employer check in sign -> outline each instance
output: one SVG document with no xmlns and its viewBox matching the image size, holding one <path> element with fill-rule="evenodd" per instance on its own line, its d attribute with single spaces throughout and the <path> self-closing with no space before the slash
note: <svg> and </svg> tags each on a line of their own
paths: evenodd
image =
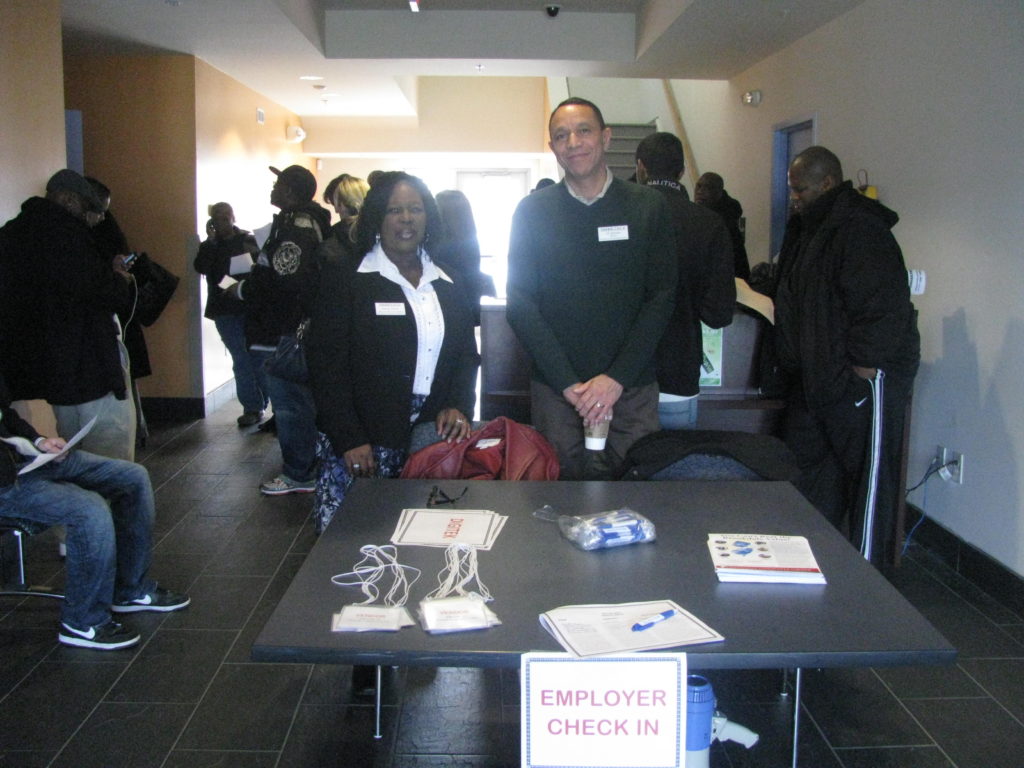
<svg viewBox="0 0 1024 768">
<path fill-rule="evenodd" d="M 686 654 L 645 654 L 630 656 L 606 656 L 579 658 L 567 654 L 531 653 L 521 656 L 522 767 L 527 768 L 558 766 L 569 768 L 682 768 L 685 761 L 686 683 Z"/>
</svg>

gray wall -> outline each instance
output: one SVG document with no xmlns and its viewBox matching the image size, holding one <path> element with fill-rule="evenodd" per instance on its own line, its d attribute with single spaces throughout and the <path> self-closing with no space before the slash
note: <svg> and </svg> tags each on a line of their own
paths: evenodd
<svg viewBox="0 0 1024 768">
<path fill-rule="evenodd" d="M 953 0 L 869 1 L 726 83 L 677 81 L 673 84 L 701 170 L 716 170 L 724 175 L 730 193 L 742 201 L 748 220 L 748 249 L 754 264 L 768 256 L 770 158 L 772 126 L 810 116 L 817 118 L 818 141 L 839 154 L 848 178 L 866 168 L 884 203 L 902 216 L 895 230 L 909 267 L 927 271 L 927 293 L 915 298 L 922 337 L 922 364 L 915 391 L 910 469 L 912 483 L 923 474 L 939 443 L 965 453 L 965 483 L 960 487 L 935 479 L 911 498 L 940 523 L 1017 572 L 1024 574 L 1024 286 L 1021 278 L 1024 231 L 1021 140 L 1024 113 L 1024 3 Z M 663 129 L 672 130 L 667 109 L 652 87 L 643 99 L 634 85 L 632 100 L 642 120 L 657 116 Z M 573 81 L 572 93 L 610 102 L 622 88 L 619 81 Z M 740 105 L 740 94 L 753 88 L 764 92 L 763 104 L 755 109 Z"/>
</svg>

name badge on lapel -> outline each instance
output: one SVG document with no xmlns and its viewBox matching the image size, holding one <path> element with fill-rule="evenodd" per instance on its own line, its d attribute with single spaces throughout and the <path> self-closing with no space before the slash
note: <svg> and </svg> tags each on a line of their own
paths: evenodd
<svg viewBox="0 0 1024 768">
<path fill-rule="evenodd" d="M 599 242 L 616 241 L 623 241 L 629 239 L 628 225 L 618 225 L 616 226 L 607 226 L 598 228 L 598 236 Z"/>
<path fill-rule="evenodd" d="M 404 303 L 400 302 L 375 302 L 376 316 L 404 316 L 406 307 Z"/>
</svg>

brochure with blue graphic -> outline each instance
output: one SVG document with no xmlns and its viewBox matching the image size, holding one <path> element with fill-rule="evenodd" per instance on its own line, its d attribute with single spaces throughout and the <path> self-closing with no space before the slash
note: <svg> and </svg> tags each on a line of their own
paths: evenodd
<svg viewBox="0 0 1024 768">
<path fill-rule="evenodd" d="M 729 534 L 711 533 L 708 538 L 708 546 L 718 579 L 723 582 L 740 582 L 822 584 L 827 583 L 813 555 L 806 537 L 757 534 Z"/>
</svg>

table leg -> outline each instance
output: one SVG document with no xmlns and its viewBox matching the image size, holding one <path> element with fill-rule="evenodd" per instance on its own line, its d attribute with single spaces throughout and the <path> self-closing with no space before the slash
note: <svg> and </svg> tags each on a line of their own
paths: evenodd
<svg viewBox="0 0 1024 768">
<path fill-rule="evenodd" d="M 381 723 L 382 701 L 382 667 L 377 664 L 376 669 L 375 704 L 375 728 L 374 739 L 378 740 L 382 739 Z"/>
<path fill-rule="evenodd" d="M 798 746 L 799 724 L 801 700 L 802 674 L 802 668 L 795 668 L 794 696 L 793 732 L 792 737 L 793 741 L 792 752 L 792 768 L 797 768 L 798 762 Z"/>
</svg>

